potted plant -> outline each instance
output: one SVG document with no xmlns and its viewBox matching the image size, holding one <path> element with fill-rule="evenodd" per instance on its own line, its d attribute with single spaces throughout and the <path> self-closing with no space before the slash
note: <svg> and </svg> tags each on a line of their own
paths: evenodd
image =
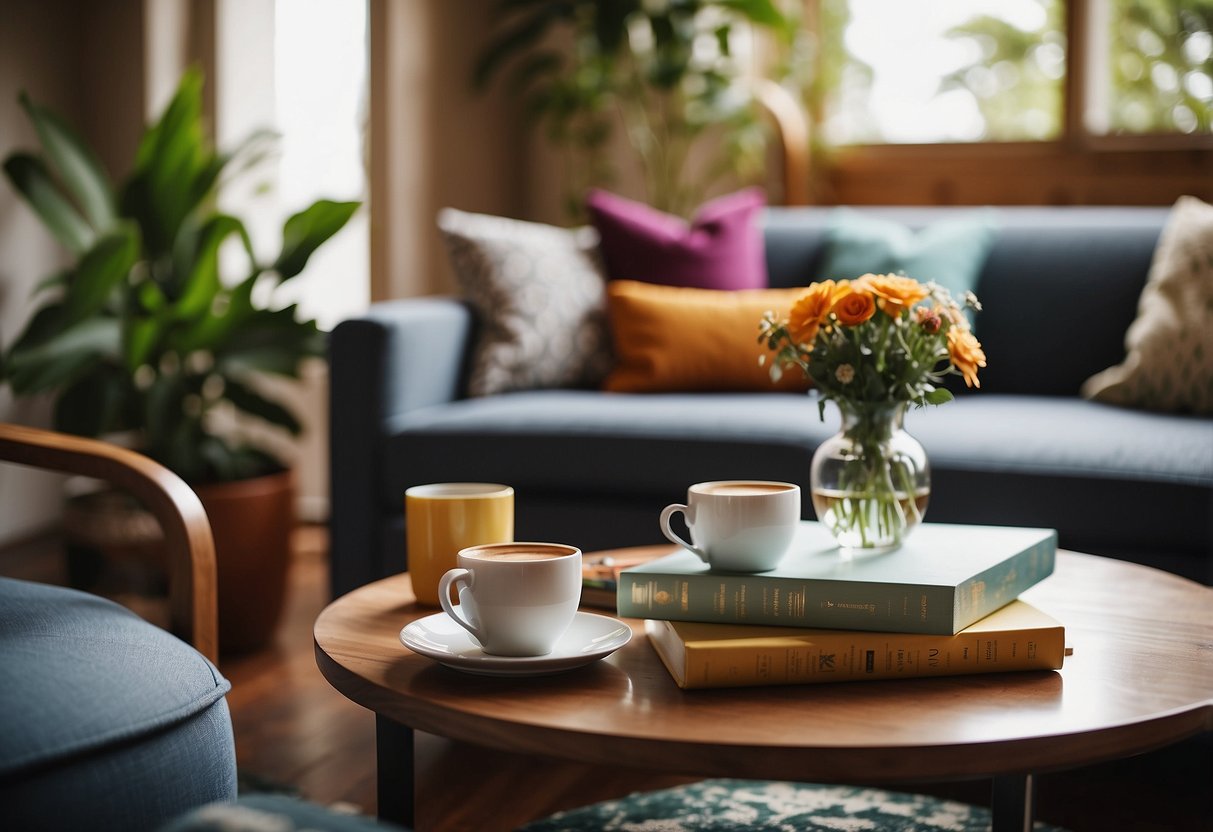
<svg viewBox="0 0 1213 832">
<path fill-rule="evenodd" d="M 623 126 L 632 157 L 642 175 L 648 201 L 661 210 L 687 216 L 724 175 L 755 180 L 763 171 L 767 136 L 760 116 L 774 80 L 745 77 L 740 57 L 734 54 L 735 34 L 743 24 L 772 38 L 766 68 L 768 75 L 787 80 L 797 73 L 796 21 L 783 14 L 779 0 L 682 0 L 673 3 L 641 0 L 499 0 L 495 33 L 480 55 L 473 79 L 482 88 L 496 75 L 509 74 L 509 89 L 524 96 L 528 112 L 546 125 L 548 138 L 568 150 L 569 213 L 579 214 L 585 189 L 606 183 L 615 176 L 607 155 L 614 129 Z"/>
<path fill-rule="evenodd" d="M 115 188 L 91 150 L 58 116 L 23 95 L 20 100 L 39 137 L 41 153 L 15 152 L 4 161 L 5 175 L 50 231 L 75 256 L 72 266 L 47 278 L 34 290 L 38 305 L 27 326 L 3 356 L 0 375 L 16 396 L 52 395 L 54 428 L 84 436 L 130 435 L 136 448 L 175 471 L 198 491 L 213 525 L 219 562 L 221 643 L 229 650 L 258 646 L 271 635 L 282 605 L 293 504 L 290 468 L 262 445 L 237 439 L 220 428 L 224 416 L 236 413 L 296 434 L 302 427 L 288 407 L 259 391 L 256 381 L 263 373 L 297 378 L 304 359 L 325 355 L 325 337 L 313 320 L 301 318 L 295 305 L 274 305 L 274 289 L 301 273 L 315 250 L 343 227 L 360 204 L 320 200 L 285 221 L 281 250 L 271 264 L 259 261 L 243 221 L 218 209 L 215 195 L 222 179 L 248 169 L 268 135 L 260 132 L 231 154 L 215 151 L 204 134 L 201 110 L 202 75 L 188 71 L 161 117 L 144 132 L 130 173 Z M 238 251 L 237 267 L 220 254 L 225 245 Z M 229 517 L 228 508 L 241 509 L 242 516 Z"/>
</svg>

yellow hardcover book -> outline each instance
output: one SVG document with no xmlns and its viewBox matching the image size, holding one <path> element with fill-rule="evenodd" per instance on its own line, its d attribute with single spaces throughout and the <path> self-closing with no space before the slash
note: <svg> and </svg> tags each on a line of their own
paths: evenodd
<svg viewBox="0 0 1213 832">
<path fill-rule="evenodd" d="M 700 688 L 821 683 L 1030 670 L 1061 669 L 1066 652 L 1064 627 L 1049 615 L 1017 599 L 954 635 L 909 634 L 648 620 L 645 625 L 650 641 L 680 688 Z"/>
</svg>

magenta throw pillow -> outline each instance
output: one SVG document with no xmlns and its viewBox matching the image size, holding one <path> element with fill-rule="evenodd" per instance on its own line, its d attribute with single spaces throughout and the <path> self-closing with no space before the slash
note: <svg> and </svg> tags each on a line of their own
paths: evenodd
<svg viewBox="0 0 1213 832">
<path fill-rule="evenodd" d="M 608 277 L 675 286 L 723 290 L 768 288 L 763 235 L 758 223 L 758 214 L 766 204 L 762 189 L 748 188 L 707 202 L 698 209 L 691 223 L 648 206 L 602 190 L 592 190 L 586 200 L 591 220 L 600 237 L 600 246 Z"/>
</svg>

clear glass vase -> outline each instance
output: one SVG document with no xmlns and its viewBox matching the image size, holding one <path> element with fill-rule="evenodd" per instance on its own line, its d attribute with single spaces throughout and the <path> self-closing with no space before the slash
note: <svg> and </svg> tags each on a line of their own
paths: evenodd
<svg viewBox="0 0 1213 832">
<path fill-rule="evenodd" d="M 903 429 L 906 404 L 839 403 L 842 419 L 841 430 L 818 447 L 812 460 L 810 475 L 811 496 L 818 520 L 829 529 L 844 550 L 876 550 L 894 548 L 923 519 L 930 496 L 930 476 L 927 456 L 921 444 Z"/>
</svg>

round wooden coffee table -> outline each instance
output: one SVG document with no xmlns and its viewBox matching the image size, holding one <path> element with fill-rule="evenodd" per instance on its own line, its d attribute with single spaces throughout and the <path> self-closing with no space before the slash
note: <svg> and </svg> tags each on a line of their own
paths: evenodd
<svg viewBox="0 0 1213 832">
<path fill-rule="evenodd" d="M 415 605 L 407 574 L 366 585 L 334 601 L 318 617 L 314 630 L 317 663 L 335 689 L 376 714 L 380 817 L 408 825 L 413 821 L 413 730 L 510 751 L 687 774 L 861 784 L 993 778 L 994 829 L 1024 829 L 1032 813 L 1033 774 L 1124 757 L 1158 748 L 1213 728 L 1213 589 L 1158 570 L 1092 555 L 1059 552 L 1055 574 L 1022 596 L 1064 623 L 1073 652 L 1062 671 L 779 687 L 686 691 L 677 688 L 645 638 L 641 621 L 630 621 L 636 635 L 628 645 L 601 662 L 556 676 L 529 678 L 483 678 L 448 669 L 403 647 L 397 637 L 405 623 L 436 611 Z"/>
</svg>

